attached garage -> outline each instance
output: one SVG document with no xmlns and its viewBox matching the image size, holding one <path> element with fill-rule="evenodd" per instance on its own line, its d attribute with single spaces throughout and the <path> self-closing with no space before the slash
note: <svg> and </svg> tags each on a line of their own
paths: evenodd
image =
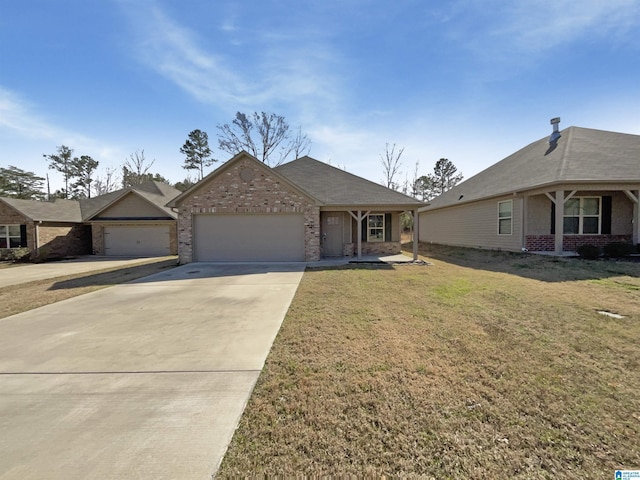
<svg viewBox="0 0 640 480">
<path fill-rule="evenodd" d="M 305 261 L 304 242 L 304 216 L 300 214 L 198 214 L 193 216 L 194 261 Z"/>
<path fill-rule="evenodd" d="M 104 239 L 105 255 L 110 256 L 165 256 L 170 255 L 170 225 L 128 226 L 113 226 L 109 225 L 104 227 Z"/>
</svg>

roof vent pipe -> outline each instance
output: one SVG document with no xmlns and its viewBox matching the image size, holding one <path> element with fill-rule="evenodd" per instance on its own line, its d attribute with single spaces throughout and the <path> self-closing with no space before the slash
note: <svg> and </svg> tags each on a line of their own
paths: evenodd
<svg viewBox="0 0 640 480">
<path fill-rule="evenodd" d="M 561 136 L 559 130 L 560 117 L 555 117 L 550 120 L 550 122 L 553 127 L 553 131 L 549 139 L 549 143 L 551 144 L 557 142 L 557 141 Z"/>
</svg>

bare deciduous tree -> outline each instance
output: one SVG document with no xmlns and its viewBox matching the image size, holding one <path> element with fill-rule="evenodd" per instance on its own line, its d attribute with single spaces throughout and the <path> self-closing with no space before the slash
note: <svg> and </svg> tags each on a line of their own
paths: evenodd
<svg viewBox="0 0 640 480">
<path fill-rule="evenodd" d="M 111 167 L 107 167 L 102 175 L 97 175 L 92 184 L 92 188 L 95 196 L 99 196 L 116 190 L 119 179 L 118 178 L 116 169 Z"/>
<path fill-rule="evenodd" d="M 395 178 L 400 174 L 400 168 L 403 166 L 400 160 L 404 150 L 404 147 L 398 149 L 395 142 L 391 147 L 389 143 L 386 143 L 384 154 L 380 155 L 384 176 L 384 185 L 389 188 L 397 190 L 399 186 Z"/>
<path fill-rule="evenodd" d="M 291 137 L 289 126 L 284 117 L 273 113 L 255 112 L 249 116 L 241 112 L 237 112 L 235 118 L 231 124 L 218 125 L 218 143 L 220 149 L 234 156 L 244 150 L 268 165 L 273 166 L 281 165 L 292 153 L 297 158 L 302 152 L 308 153 L 310 146 L 310 142 L 307 136 L 300 129 L 295 136 Z M 279 149 L 278 160 L 273 159 Z"/>
<path fill-rule="evenodd" d="M 124 188 L 140 184 L 148 180 L 153 176 L 149 171 L 156 160 L 147 161 L 145 157 L 144 150 L 137 150 L 128 157 L 122 165 L 122 186 Z"/>
</svg>

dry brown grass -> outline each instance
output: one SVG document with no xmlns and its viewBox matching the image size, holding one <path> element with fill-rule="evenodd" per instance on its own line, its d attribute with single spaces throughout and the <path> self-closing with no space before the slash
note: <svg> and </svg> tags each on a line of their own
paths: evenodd
<svg viewBox="0 0 640 480">
<path fill-rule="evenodd" d="M 63 276 L 52 279 L 37 281 L 5 287 L 0 287 L 0 318 L 2 318 L 97 290 L 143 277 L 176 266 L 176 259 L 168 260 L 150 259 L 133 266 L 107 269 L 86 273 Z"/>
<path fill-rule="evenodd" d="M 611 478 L 616 467 L 640 468 L 640 348 L 640 264 L 593 262 L 424 246 L 421 251 L 434 266 L 356 267 L 306 272 L 218 474 L 222 477 L 237 475 L 339 475 L 482 479 L 487 478 Z M 596 310 L 614 311 L 625 315 L 624 320 L 601 316 Z"/>
</svg>

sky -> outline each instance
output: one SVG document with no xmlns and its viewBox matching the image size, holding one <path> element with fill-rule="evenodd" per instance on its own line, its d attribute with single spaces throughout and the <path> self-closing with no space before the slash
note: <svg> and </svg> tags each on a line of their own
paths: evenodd
<svg viewBox="0 0 640 480">
<path fill-rule="evenodd" d="M 560 129 L 573 126 L 640 134 L 640 0 L 452 0 L 448 1 L 398 0 L 26 0 L 2 2 L 0 13 L 0 168 L 12 165 L 50 178 L 52 191 L 63 186 L 61 174 L 49 169 L 44 154 L 53 154 L 61 144 L 73 148 L 75 156 L 88 155 L 99 161 L 98 177 L 109 168 L 118 170 L 132 152 L 143 150 L 147 161 L 155 161 L 150 169 L 175 183 L 197 173 L 183 169 L 184 155 L 179 151 L 192 129 L 206 131 L 218 166 L 230 156 L 217 148 L 217 126 L 231 122 L 237 112 L 270 112 L 283 115 L 292 128 L 301 127 L 312 142 L 310 156 L 376 182 L 384 180 L 381 158 L 387 143 L 404 148 L 400 180 L 413 179 L 417 162 L 419 175 L 430 174 L 437 159 L 448 158 L 467 178 L 551 132 L 550 118 L 561 117 Z"/>
</svg>

